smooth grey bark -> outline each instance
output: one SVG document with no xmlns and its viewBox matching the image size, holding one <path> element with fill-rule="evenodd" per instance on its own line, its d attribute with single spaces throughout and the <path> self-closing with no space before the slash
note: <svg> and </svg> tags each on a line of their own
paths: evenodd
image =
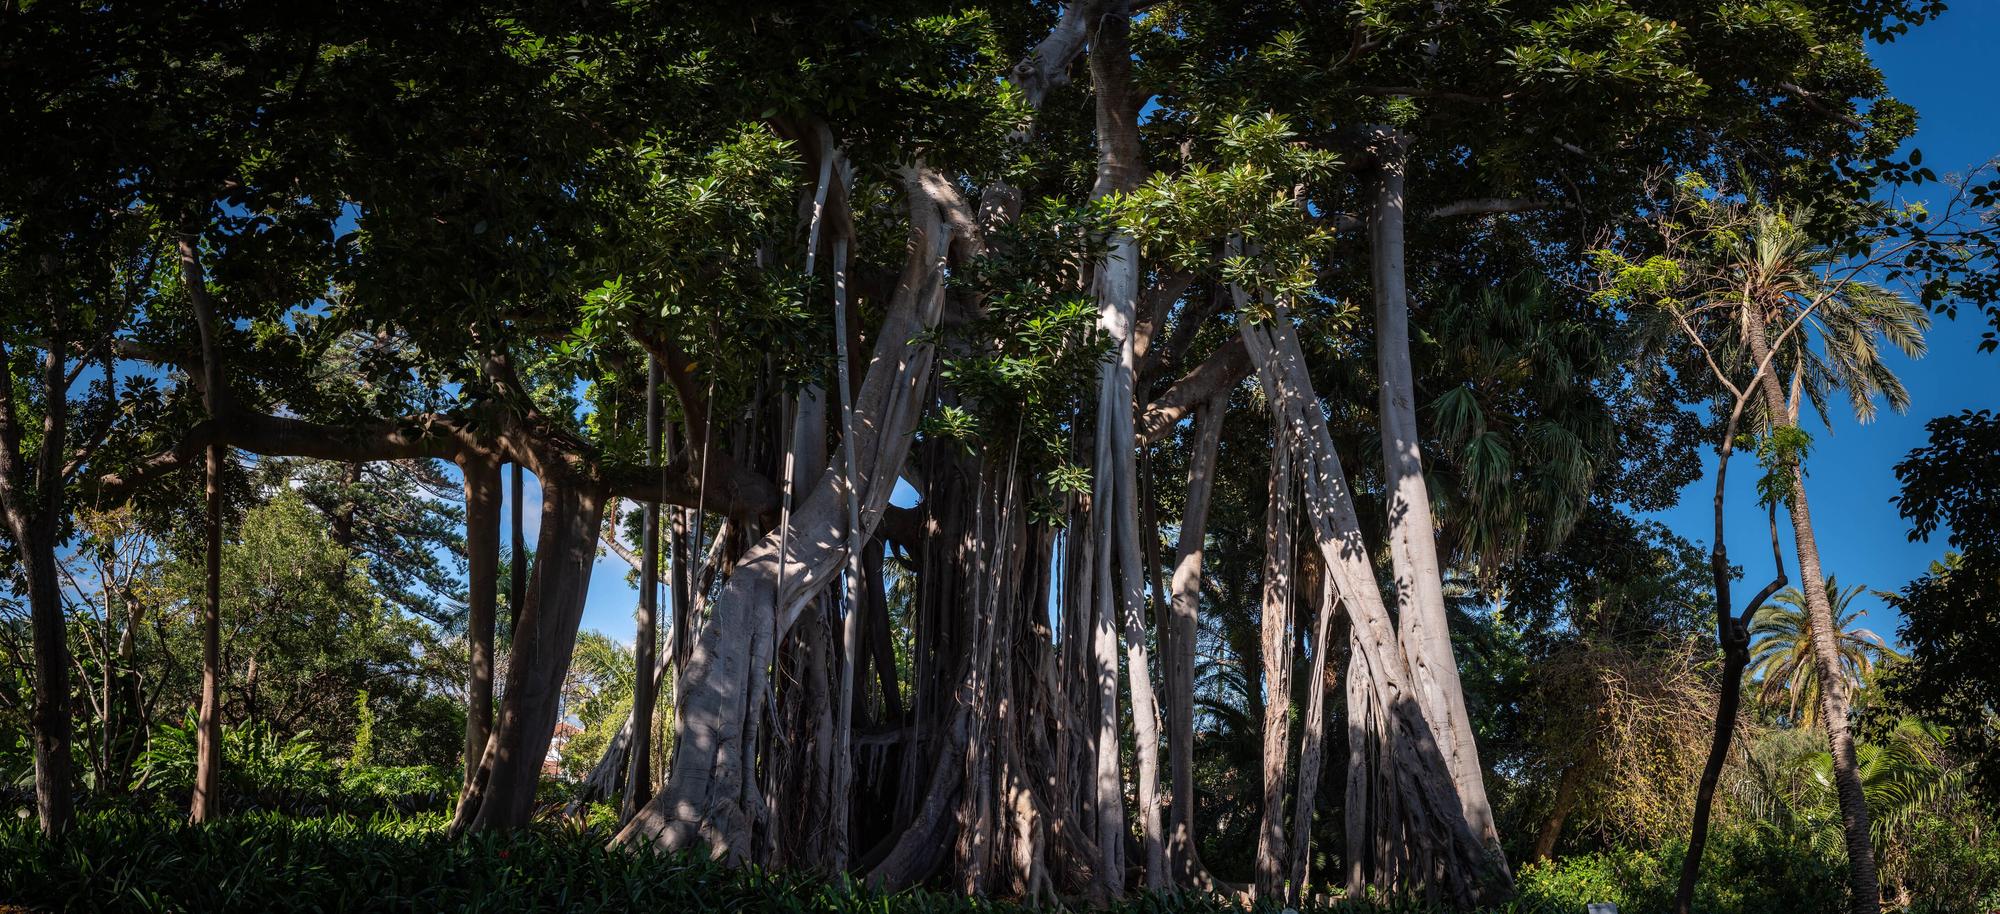
<svg viewBox="0 0 2000 914">
<path fill-rule="evenodd" d="M 1368 683 L 1366 657 L 1360 648 L 1358 631 L 1350 631 L 1350 654 L 1348 674 L 1345 681 L 1345 712 L 1348 734 L 1348 753 L 1344 817 L 1346 892 L 1349 897 L 1362 897 L 1373 869 L 1373 856 L 1369 851 L 1371 794 L 1380 781 L 1375 771 L 1377 754 L 1373 745 L 1374 735 L 1383 730 Z"/>
<path fill-rule="evenodd" d="M 1103 854 L 1102 889 L 1122 894 L 1123 814 L 1118 752 L 1115 648 L 1109 647 L 1113 624 L 1123 623 L 1128 687 L 1132 698 L 1138 776 L 1137 795 L 1148 889 L 1158 891 L 1169 885 L 1159 793 L 1159 740 L 1156 700 L 1151 681 L 1144 617 L 1145 586 L 1138 526 L 1136 442 L 1133 413 L 1137 360 L 1135 326 L 1142 268 L 1137 243 L 1129 233 L 1115 228 L 1097 271 L 1098 322 L 1117 352 L 1100 370 L 1093 516 L 1098 546 L 1096 581 L 1098 613 L 1095 650 L 1101 702 L 1096 781 L 1099 809 L 1098 848 Z M 1130 80 L 1129 3 L 1118 0 L 1106 4 L 1091 41 L 1089 60 L 1095 92 L 1099 159 L 1093 197 L 1132 190 L 1145 174 L 1137 127 L 1138 104 Z"/>
<path fill-rule="evenodd" d="M 1409 305 L 1405 269 L 1405 171 L 1408 139 L 1397 131 L 1383 129 L 1375 137 L 1376 165 L 1371 180 L 1374 198 L 1369 217 L 1376 323 L 1381 441 L 1387 481 L 1389 540 L 1401 628 L 1400 641 L 1428 722 L 1444 755 L 1467 819 L 1499 866 L 1505 865 L 1450 636 L 1430 497 L 1423 472 L 1409 337 Z"/>
<path fill-rule="evenodd" d="M 846 556 L 845 474 L 827 474 L 782 529 L 767 534 L 739 559 L 700 626 L 681 677 L 681 700 L 675 720 L 676 754 L 666 788 L 614 838 L 618 844 L 648 839 L 672 850 L 703 844 L 716 858 L 745 860 L 751 848 L 746 790 L 754 786 L 754 748 L 745 742 L 751 725 L 754 671 L 767 668 L 775 645 L 804 604 L 827 586 Z M 911 235 L 904 266 L 855 402 L 856 434 L 841 446 L 856 451 L 863 529 L 851 533 L 864 542 L 879 522 L 912 438 L 931 370 L 933 349 L 924 336 L 936 323 L 944 297 L 943 264 L 953 233 L 949 223 L 970 221 L 955 188 L 943 178 L 914 166 L 901 173 L 911 212 Z"/>
<path fill-rule="evenodd" d="M 1195 410 L 1187 492 L 1171 583 L 1170 618 L 1165 628 L 1171 630 L 1171 650 L 1166 650 L 1167 736 L 1172 783 L 1167 852 L 1176 877 L 1186 884 L 1212 889 L 1213 883 L 1200 859 L 1194 808 L 1193 759 L 1194 664 L 1198 631 L 1204 540 L 1226 398 L 1219 395 L 1205 402 Z"/>
<path fill-rule="evenodd" d="M 601 484 L 579 475 L 561 456 L 539 454 L 535 474 L 542 482 L 542 513 L 534 564 L 510 648 L 504 690 L 478 773 L 462 794 L 451 831 L 519 828 L 529 822 L 542 764 L 559 714 L 561 691 L 585 601 L 607 497 Z"/>
<path fill-rule="evenodd" d="M 1314 394 L 1287 307 L 1276 303 L 1271 320 L 1238 324 L 1274 410 L 1289 422 L 1301 450 L 1306 513 L 1339 599 L 1353 626 L 1358 675 L 1365 676 L 1367 689 L 1383 704 L 1381 736 L 1391 803 L 1403 822 L 1407 849 L 1434 864 L 1415 876 L 1428 882 L 1435 872 L 1435 889 L 1455 903 L 1469 905 L 1480 897 L 1504 893 L 1512 882 L 1505 872 L 1489 871 L 1484 845 L 1466 822 L 1449 772 L 1420 704 L 1412 698 L 1414 686 L 1400 644 L 1376 583 L 1351 494 L 1318 397 Z"/>
</svg>

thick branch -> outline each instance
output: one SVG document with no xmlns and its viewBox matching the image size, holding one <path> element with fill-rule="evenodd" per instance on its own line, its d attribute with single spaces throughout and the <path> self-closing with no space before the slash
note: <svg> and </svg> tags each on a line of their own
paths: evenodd
<svg viewBox="0 0 2000 914">
<path fill-rule="evenodd" d="M 1199 404 L 1228 391 L 1250 375 L 1252 367 L 1245 344 L 1239 336 L 1221 346 L 1203 362 L 1176 383 L 1157 400 L 1147 406 L 1138 423 L 1138 433 L 1141 441 L 1147 443 L 1155 441 L 1192 412 Z"/>
<path fill-rule="evenodd" d="M 1455 201 L 1435 208 L 1428 215 L 1432 218 L 1445 218 L 1513 213 L 1559 208 L 1561 204 L 1553 201 L 1521 198 L 1472 198 Z"/>
</svg>

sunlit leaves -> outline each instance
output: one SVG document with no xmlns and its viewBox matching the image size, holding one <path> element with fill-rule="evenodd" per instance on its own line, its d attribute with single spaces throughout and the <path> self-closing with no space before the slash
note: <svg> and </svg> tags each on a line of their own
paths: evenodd
<svg viewBox="0 0 2000 914">
<path fill-rule="evenodd" d="M 1810 450 L 1813 438 L 1801 428 L 1790 424 L 1775 426 L 1762 435 L 1747 438 L 1764 473 L 1757 481 L 1758 503 L 1765 507 L 1788 506 L 1797 493 L 1796 479 L 1804 474 L 1803 463 Z"/>
</svg>

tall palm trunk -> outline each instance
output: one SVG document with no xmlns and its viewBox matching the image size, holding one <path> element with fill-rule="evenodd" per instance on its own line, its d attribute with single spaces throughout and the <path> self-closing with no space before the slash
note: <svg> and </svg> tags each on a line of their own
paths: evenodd
<svg viewBox="0 0 2000 914">
<path fill-rule="evenodd" d="M 1504 867 L 1495 820 L 1488 797 L 1449 631 L 1431 504 L 1422 468 L 1421 439 L 1414 406 L 1415 388 L 1409 346 L 1409 306 L 1405 270 L 1405 213 L 1404 180 L 1407 138 L 1387 129 L 1379 134 L 1371 216 L 1372 263 L 1377 320 L 1376 347 L 1379 365 L 1381 442 L 1388 483 L 1389 544 L 1395 578 L 1395 596 L 1400 607 L 1401 643 L 1425 713 L 1451 774 L 1466 818 L 1493 857 Z"/>
<path fill-rule="evenodd" d="M 1828 598 L 1801 466 L 1797 461 L 1790 467 L 1792 490 L 1788 505 L 1799 566 L 1800 585 L 1805 595 L 1812 652 L 1834 772 L 1849 865 L 1850 911 L 1854 914 L 1876 914 L 1880 909 L 1880 889 L 1875 866 L 1870 817 L 1848 720 L 1849 698 L 1839 656 L 1839 634 Z M 1759 385 L 1771 428 L 1785 421 L 1792 413 L 1776 370 L 1763 372 Z M 1753 357 L 1762 363 L 1770 359 L 1770 345 L 1765 336 L 1766 320 L 1759 306 L 1746 308 L 1746 332 Z"/>
</svg>

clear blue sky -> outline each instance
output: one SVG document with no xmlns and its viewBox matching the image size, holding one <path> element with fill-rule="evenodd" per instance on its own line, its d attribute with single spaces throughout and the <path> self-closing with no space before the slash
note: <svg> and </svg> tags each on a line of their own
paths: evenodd
<svg viewBox="0 0 2000 914">
<path fill-rule="evenodd" d="M 1964 410 L 2000 408 L 2000 354 L 1981 354 L 1976 348 L 1984 323 L 1963 317 L 1958 322 L 1938 321 L 1929 335 L 1930 355 L 1912 362 L 1891 351 L 1889 361 L 1909 389 L 1913 405 L 1905 416 L 1883 408 L 1875 422 L 1861 426 L 1850 416 L 1836 414 L 1830 430 L 1813 415 L 1801 419 L 1814 438 L 1806 484 L 1823 565 L 1846 586 L 1856 582 L 1892 592 L 1922 573 L 1945 549 L 1942 534 L 1927 543 L 1907 541 L 1908 528 L 1889 499 L 1899 491 L 1892 467 L 1927 438 L 1923 425 L 1931 418 Z M 1924 152 L 1924 163 L 1942 174 L 1974 166 L 2000 154 L 2000 114 L 1987 87 L 1974 74 L 1987 68 L 1969 62 L 1987 59 L 2000 44 L 2000 1 L 1957 0 L 1943 17 L 1873 52 L 1894 96 L 1916 107 L 1922 120 L 1912 145 Z M 1745 568 L 1745 577 L 1760 586 L 1771 574 L 1764 516 L 1755 509 L 1754 467 L 1740 458 L 1732 464 L 1727 534 L 1731 560 Z M 1657 516 L 1685 537 L 1706 544 L 1713 539 L 1710 500 L 1714 484 L 1712 474 L 1685 489 L 1679 506 Z M 1864 624 L 1892 641 L 1900 620 L 1874 595 L 1863 595 L 1854 606 L 1867 609 Z M 1788 523 L 1781 527 L 1789 578 L 1798 580 Z M 1940 199 L 1946 191 L 1928 186 L 1914 193 Z M 1713 452 L 1704 454 L 1703 467 L 1713 473 Z"/>
<path fill-rule="evenodd" d="M 1928 357 L 1912 362 L 1892 353 L 1892 363 L 1911 392 L 1913 404 L 1907 416 L 1883 410 L 1877 421 L 1865 426 L 1838 414 L 1829 430 L 1814 415 L 1803 420 L 1815 439 L 1807 482 L 1824 565 L 1844 581 L 1893 591 L 1920 574 L 1944 549 L 1941 537 L 1928 544 L 1907 542 L 1907 528 L 1888 499 L 1898 490 L 1892 467 L 1910 450 L 1925 442 L 1924 421 L 1962 409 L 2000 408 L 2000 355 L 1976 352 L 1981 325 L 1963 320 L 1934 325 Z M 2000 152 L 2000 111 L 1977 73 L 2000 45 L 2000 1 L 1957 0 L 1942 18 L 1874 51 L 1894 95 L 1918 108 L 1922 119 L 1914 144 L 1939 174 L 1979 164 Z M 581 626 L 631 643 L 637 590 L 626 582 L 628 565 L 608 554 L 597 561 Z M 1734 468 L 1727 533 L 1733 558 L 1758 583 L 1770 574 L 1763 515 L 1755 509 L 1754 472 L 1741 460 Z M 1711 476 L 1688 487 L 1680 506 L 1657 516 L 1685 537 L 1706 544 L 1713 536 L 1708 501 L 1714 483 Z M 1898 619 L 1872 594 L 1856 601 L 1869 610 L 1864 623 L 1893 640 Z M 539 489 L 529 477 L 526 507 L 531 543 L 539 506 Z M 1786 527 L 1787 572 L 1797 580 Z M 1704 468 L 1713 471 L 1713 453 L 1703 454 Z"/>
</svg>

